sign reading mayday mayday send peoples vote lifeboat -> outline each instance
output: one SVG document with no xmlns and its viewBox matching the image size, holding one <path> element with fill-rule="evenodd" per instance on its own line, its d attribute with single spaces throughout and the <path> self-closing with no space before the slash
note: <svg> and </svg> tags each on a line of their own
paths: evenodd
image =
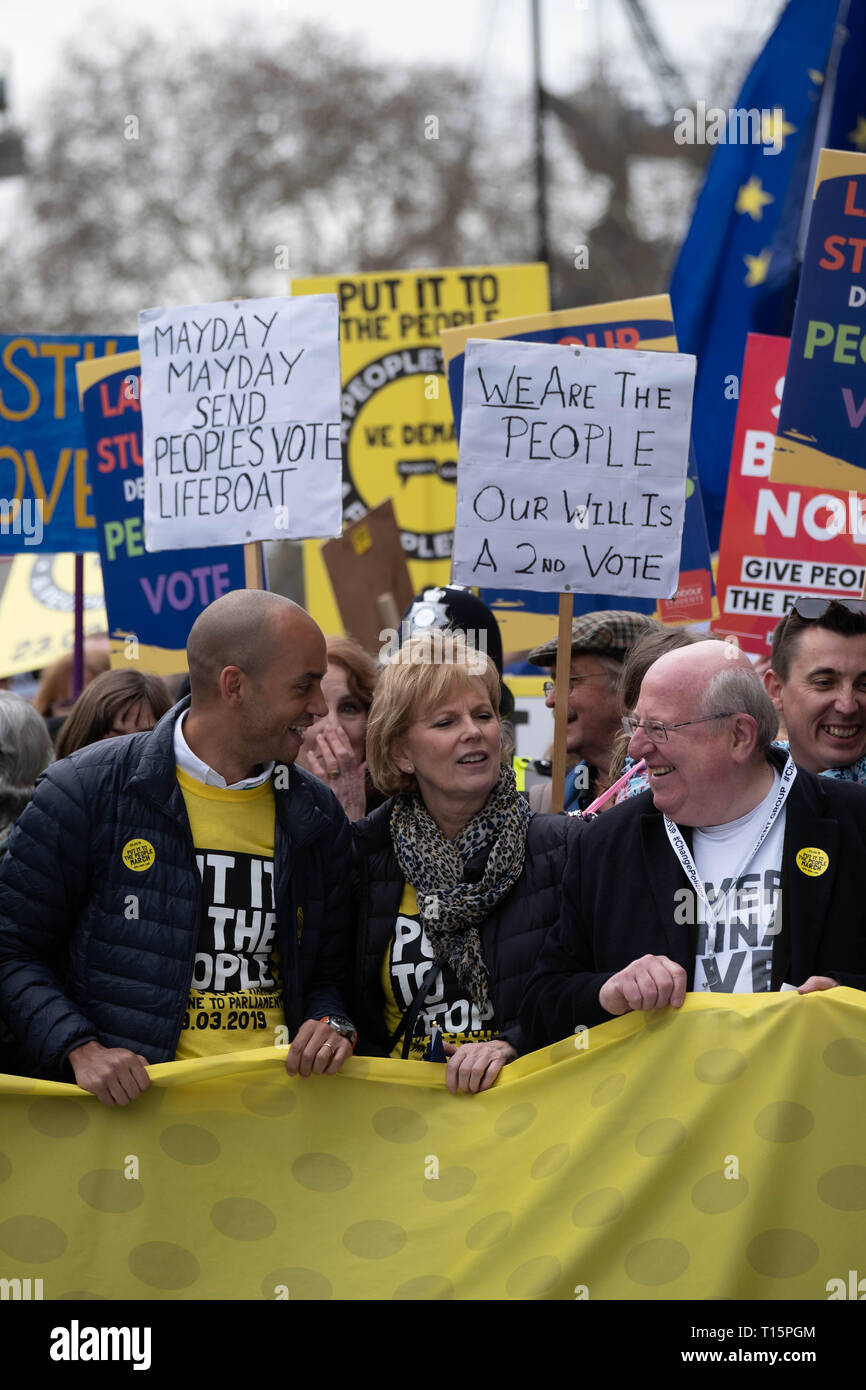
<svg viewBox="0 0 866 1390">
<path fill-rule="evenodd" d="M 143 311 L 139 316 L 140 334 L 145 491 L 145 546 L 150 551 L 274 539 L 337 536 L 341 531 L 340 375 L 337 301 L 331 294 L 294 299 L 272 298 Z"/>
<path fill-rule="evenodd" d="M 534 589 L 670 597 L 676 591 L 683 520 L 695 358 L 680 354 L 548 346 L 514 341 L 471 340 L 467 343 L 461 432 L 454 570 L 454 582 Z"/>
<path fill-rule="evenodd" d="M 77 372 L 89 452 L 93 508 L 97 518 L 106 611 L 109 617 L 112 667 L 121 669 L 133 662 L 160 676 L 187 670 L 185 649 L 190 627 L 204 608 L 228 590 L 246 587 L 245 548 L 238 545 L 146 553 L 144 548 L 139 356 L 136 352 L 79 364 Z"/>
</svg>

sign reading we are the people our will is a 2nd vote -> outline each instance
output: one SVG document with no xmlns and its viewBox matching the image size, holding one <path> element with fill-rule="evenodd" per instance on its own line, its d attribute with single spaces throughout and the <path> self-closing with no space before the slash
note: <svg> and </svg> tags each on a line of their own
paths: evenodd
<svg viewBox="0 0 866 1390">
<path fill-rule="evenodd" d="M 683 354 L 554 346 L 511 340 L 469 340 L 466 346 L 455 543 L 455 582 L 563 592 L 599 592 L 668 598 L 676 591 L 684 516 L 695 358 Z"/>
<path fill-rule="evenodd" d="M 148 551 L 339 535 L 341 530 L 340 371 L 337 300 L 332 294 L 292 298 L 280 297 L 146 310 L 139 315 L 145 496 L 145 544 Z"/>
</svg>

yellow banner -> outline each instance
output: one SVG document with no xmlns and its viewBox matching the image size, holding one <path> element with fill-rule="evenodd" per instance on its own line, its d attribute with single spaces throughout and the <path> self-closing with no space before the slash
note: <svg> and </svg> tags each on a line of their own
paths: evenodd
<svg viewBox="0 0 866 1390">
<path fill-rule="evenodd" d="M 74 554 L 46 554 L 41 551 L 32 555 L 18 555 L 12 561 L 0 603 L 0 676 L 10 676 L 50 665 L 74 648 Z M 89 552 L 84 555 L 84 601 L 83 628 L 85 637 L 108 631 L 99 555 Z"/>
<path fill-rule="evenodd" d="M 290 1081 L 275 1050 L 152 1067 L 150 1091 L 125 1110 L 108 1108 L 71 1086 L 0 1077 L 2 1114 L 0 1278 L 41 1281 L 42 1298 L 169 1299 L 819 1300 L 848 1297 L 849 1272 L 863 1269 L 866 1225 L 866 1000 L 860 991 L 841 989 L 808 995 L 689 997 L 682 1011 L 628 1015 L 515 1062 L 486 1095 L 452 1097 L 443 1086 L 443 1069 L 423 1062 L 352 1059 L 338 1077 Z"/>
<path fill-rule="evenodd" d="M 546 265 L 524 265 L 447 268 L 294 279 L 292 294 L 336 293 L 340 307 L 341 365 L 343 377 L 344 522 L 348 525 L 388 498 L 392 499 L 416 593 L 427 585 L 448 584 L 456 499 L 457 442 L 439 341 L 443 329 L 543 311 L 550 305 Z M 327 633 L 342 633 L 342 626 L 321 556 L 321 542 L 304 543 L 306 607 Z"/>
</svg>

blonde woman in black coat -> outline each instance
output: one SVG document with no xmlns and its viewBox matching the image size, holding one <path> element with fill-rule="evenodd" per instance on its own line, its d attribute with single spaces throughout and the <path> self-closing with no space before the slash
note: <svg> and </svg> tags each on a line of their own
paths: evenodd
<svg viewBox="0 0 866 1390">
<path fill-rule="evenodd" d="M 357 878 L 357 943 L 354 1008 L 362 1051 L 372 1055 L 423 1058 L 440 1044 L 448 1061 L 445 1079 L 451 1092 L 487 1090 L 504 1066 L 527 1049 L 517 1017 L 522 992 L 547 933 L 559 916 L 561 880 L 570 846 L 582 829 L 579 820 L 534 814 L 516 790 L 512 771 L 502 760 L 498 673 L 492 661 L 452 632 L 433 632 L 410 639 L 383 669 L 367 727 L 367 759 L 375 783 L 390 799 L 353 827 Z"/>
</svg>

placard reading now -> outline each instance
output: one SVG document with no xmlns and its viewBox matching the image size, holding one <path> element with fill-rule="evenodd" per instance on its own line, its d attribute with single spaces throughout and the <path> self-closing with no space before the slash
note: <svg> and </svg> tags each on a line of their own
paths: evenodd
<svg viewBox="0 0 866 1390">
<path fill-rule="evenodd" d="M 333 294 L 294 298 L 271 298 L 142 311 L 139 315 L 145 493 L 145 546 L 150 551 L 262 540 L 335 536 L 341 533 L 340 376 L 337 299 Z"/>
<path fill-rule="evenodd" d="M 677 589 L 696 358 L 676 353 L 563 347 L 515 341 L 470 340 L 466 345 L 454 561 L 454 582 L 537 590 L 588 592 L 670 598 Z"/>
</svg>

